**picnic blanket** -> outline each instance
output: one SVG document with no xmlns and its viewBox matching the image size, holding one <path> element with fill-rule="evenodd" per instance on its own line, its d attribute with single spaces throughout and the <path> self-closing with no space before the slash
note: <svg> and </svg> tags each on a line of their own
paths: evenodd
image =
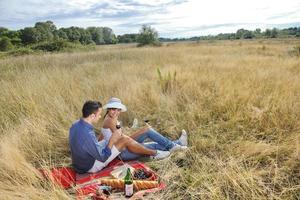
<svg viewBox="0 0 300 200">
<path fill-rule="evenodd" d="M 111 172 L 115 169 L 125 164 L 123 162 L 117 159 L 115 159 L 106 167 L 102 170 L 96 173 L 77 174 L 72 167 L 56 167 L 49 170 L 43 170 L 45 169 L 40 170 L 40 171 L 44 177 L 61 187 L 70 191 L 76 195 L 77 199 L 83 199 L 88 196 L 95 196 L 99 187 L 103 182 L 112 180 Z M 162 182 L 160 182 L 157 174 L 151 169 L 143 163 L 139 161 L 130 161 L 125 163 L 129 165 L 129 166 L 135 169 L 143 169 L 151 172 L 151 177 L 146 181 L 152 182 L 156 181 L 157 183 L 154 188 L 148 189 L 143 189 L 143 187 L 138 188 L 136 187 L 136 191 L 133 197 L 140 197 L 146 194 L 146 193 L 150 193 L 158 191 L 163 189 L 167 186 Z"/>
</svg>

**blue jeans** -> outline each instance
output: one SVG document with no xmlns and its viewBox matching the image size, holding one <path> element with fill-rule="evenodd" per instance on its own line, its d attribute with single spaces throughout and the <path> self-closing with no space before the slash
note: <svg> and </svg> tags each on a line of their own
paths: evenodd
<svg viewBox="0 0 300 200">
<path fill-rule="evenodd" d="M 150 128 L 150 129 L 141 135 L 136 139 L 137 142 L 148 148 L 155 150 L 160 150 L 165 151 L 170 150 L 175 144 L 180 144 L 178 140 L 174 141 L 172 141 L 163 136 L 152 128 Z M 145 156 L 145 155 L 133 153 L 126 149 L 121 152 L 120 156 L 122 160 L 132 160 L 140 158 Z M 142 143 L 147 139 L 149 139 L 153 141 L 154 142 Z"/>
</svg>

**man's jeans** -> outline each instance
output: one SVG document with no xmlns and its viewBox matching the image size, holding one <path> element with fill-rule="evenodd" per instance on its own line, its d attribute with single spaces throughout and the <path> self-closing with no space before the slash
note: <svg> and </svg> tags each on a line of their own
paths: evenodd
<svg viewBox="0 0 300 200">
<path fill-rule="evenodd" d="M 137 142 L 142 144 L 144 146 L 151 149 L 156 150 L 168 151 L 169 150 L 176 144 L 180 144 L 180 142 L 178 140 L 174 141 L 172 141 L 163 136 L 152 128 L 151 127 L 148 131 L 139 136 L 136 140 Z M 126 149 L 122 151 L 120 155 L 122 160 L 132 160 L 137 159 L 141 157 L 144 157 L 145 155 L 133 153 L 128 151 L 127 149 Z M 153 141 L 153 142 L 142 143 L 147 139 L 149 139 Z"/>
</svg>

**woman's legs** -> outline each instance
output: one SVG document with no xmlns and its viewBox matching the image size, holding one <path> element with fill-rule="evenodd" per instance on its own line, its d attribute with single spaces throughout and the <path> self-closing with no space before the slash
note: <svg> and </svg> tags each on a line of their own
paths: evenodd
<svg viewBox="0 0 300 200">
<path fill-rule="evenodd" d="M 175 145 L 176 144 L 181 146 L 182 145 L 180 141 L 178 140 L 172 141 L 163 136 L 152 128 L 150 128 L 150 129 L 136 138 L 137 143 L 138 142 L 145 147 L 149 149 L 165 151 L 172 149 Z M 126 149 L 122 151 L 120 155 L 121 159 L 126 160 L 133 160 L 145 157 L 145 155 L 140 155 L 142 154 L 132 152 L 126 148 Z M 148 138 L 154 142 L 152 142 L 142 143 Z"/>
<path fill-rule="evenodd" d="M 131 152 L 127 149 L 123 150 L 120 154 L 121 159 L 126 161 L 129 160 L 135 160 L 143 157 L 147 157 L 147 156 Z M 141 145 L 145 146 L 147 148 L 155 150 L 162 150 L 161 146 L 157 143 L 153 142 L 149 143 L 141 143 Z"/>
<path fill-rule="evenodd" d="M 147 155 L 152 156 L 156 155 L 156 150 L 155 150 L 148 148 L 137 142 L 131 138 L 127 136 L 123 136 L 115 143 L 114 144 L 117 149 L 121 151 L 125 148 L 129 151 L 133 153 L 139 154 L 142 155 Z"/>
<path fill-rule="evenodd" d="M 156 142 L 149 146 L 150 147 L 160 150 L 167 151 L 165 150 L 170 150 L 173 146 L 174 148 L 175 143 L 179 144 L 178 141 L 174 141 L 174 142 L 163 136 L 152 128 L 150 128 L 150 129 L 138 137 L 136 139 L 137 142 L 142 143 L 148 138 L 154 142 Z"/>
</svg>

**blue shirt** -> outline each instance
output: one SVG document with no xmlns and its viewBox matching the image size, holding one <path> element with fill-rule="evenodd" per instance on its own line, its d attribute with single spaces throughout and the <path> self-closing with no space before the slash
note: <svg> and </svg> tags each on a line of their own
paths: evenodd
<svg viewBox="0 0 300 200">
<path fill-rule="evenodd" d="M 104 163 L 111 154 L 111 150 L 107 147 L 108 142 L 104 140 L 98 142 L 95 133 L 93 126 L 81 119 L 75 122 L 74 122 L 70 129 L 69 134 L 69 144 L 71 152 L 72 164 L 75 170 L 79 173 L 85 173 L 93 167 L 95 160 L 100 161 Z"/>
</svg>

